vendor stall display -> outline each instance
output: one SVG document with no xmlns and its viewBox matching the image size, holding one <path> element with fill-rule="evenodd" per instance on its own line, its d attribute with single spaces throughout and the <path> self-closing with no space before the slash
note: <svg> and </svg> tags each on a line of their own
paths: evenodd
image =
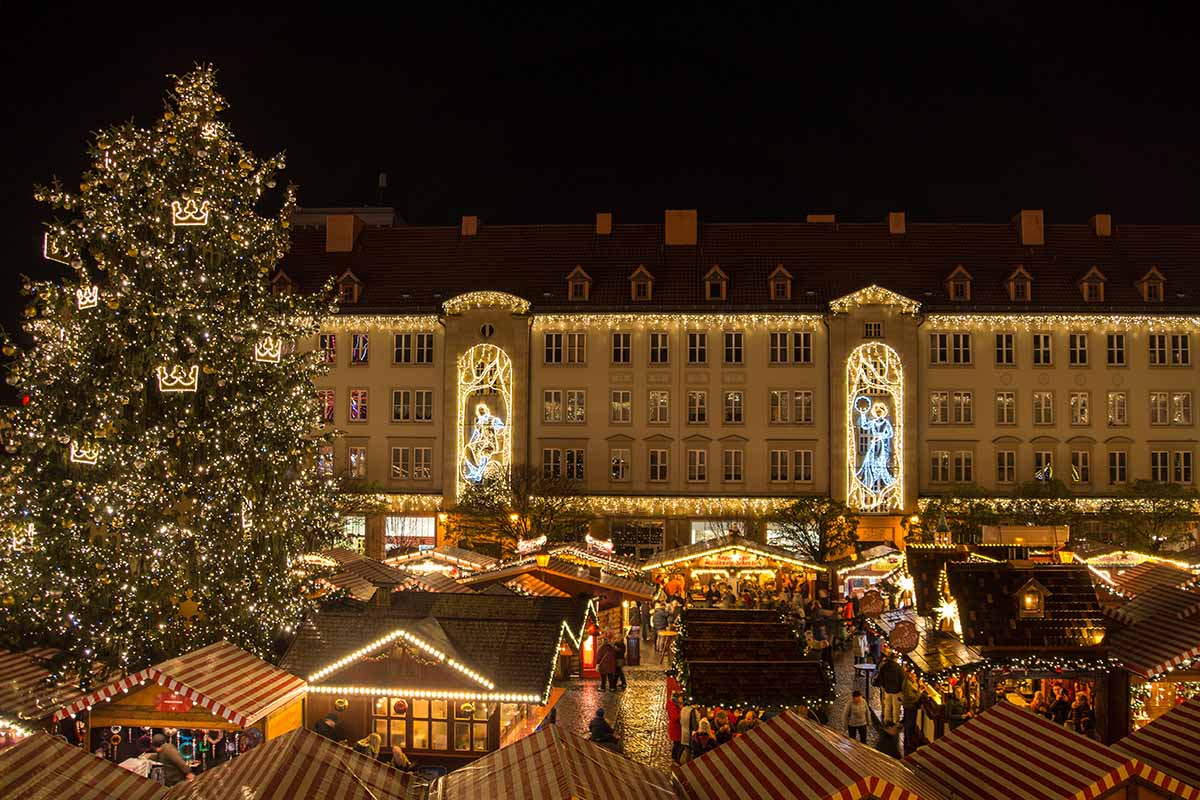
<svg viewBox="0 0 1200 800">
<path fill-rule="evenodd" d="M 162 785 L 42 732 L 36 732 L 11 747 L 0 752 L 0 797 L 27 800 L 163 800 L 169 795 Z"/>
<path fill-rule="evenodd" d="M 808 583 L 825 570 L 823 566 L 805 562 L 788 549 L 758 542 L 736 533 L 731 533 L 659 553 L 642 566 L 662 586 L 678 586 L 681 594 L 690 605 L 703 605 L 706 601 L 706 591 L 715 584 L 727 587 L 735 596 L 743 594 L 750 585 L 757 593 L 773 593 L 787 584 L 797 586 Z"/>
<path fill-rule="evenodd" d="M 840 559 L 829 566 L 835 570 L 838 582 L 837 591 L 838 596 L 860 597 L 866 592 L 903 569 L 905 555 L 890 545 L 878 545 L 855 554 L 852 558 Z"/>
<path fill-rule="evenodd" d="M 1112 745 L 1113 750 L 1128 757 L 1138 759 L 1167 774 L 1193 787 L 1200 787 L 1200 696 L 1176 705 L 1150 723 Z"/>
</svg>

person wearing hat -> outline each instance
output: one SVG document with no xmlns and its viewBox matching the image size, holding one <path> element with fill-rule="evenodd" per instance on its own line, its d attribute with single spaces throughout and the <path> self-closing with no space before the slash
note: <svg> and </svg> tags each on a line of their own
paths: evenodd
<svg viewBox="0 0 1200 800">
<path fill-rule="evenodd" d="M 377 733 L 372 732 L 355 743 L 353 751 L 367 755 L 373 759 L 377 759 L 379 754 L 382 743 L 382 737 Z"/>
<path fill-rule="evenodd" d="M 331 710 L 324 718 L 315 725 L 315 732 L 323 737 L 333 741 L 338 741 L 338 735 L 337 727 L 339 720 L 338 714 Z"/>
<path fill-rule="evenodd" d="M 152 738 L 151 743 L 154 754 L 151 759 L 162 765 L 164 783 L 168 788 L 184 781 L 193 781 L 195 776 L 190 767 L 182 757 L 179 752 L 162 733 L 156 733 Z"/>
</svg>

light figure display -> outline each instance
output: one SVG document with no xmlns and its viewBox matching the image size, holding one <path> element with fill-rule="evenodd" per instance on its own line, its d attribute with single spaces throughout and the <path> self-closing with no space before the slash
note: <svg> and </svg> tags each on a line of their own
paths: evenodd
<svg viewBox="0 0 1200 800">
<path fill-rule="evenodd" d="M 500 474 L 512 464 L 512 427 L 504 421 L 512 416 L 512 361 L 502 349 L 492 344 L 477 344 L 466 351 L 458 358 L 457 429 L 458 476 L 457 487 L 460 496 L 468 483 L 477 484 Z"/>
<path fill-rule="evenodd" d="M 856 511 L 871 513 L 890 513 L 900 509 L 903 502 L 903 372 L 900 358 L 894 349 L 881 342 L 869 342 L 850 352 L 846 366 L 847 504 Z"/>
<path fill-rule="evenodd" d="M 464 477 L 473 483 L 481 483 L 490 471 L 494 472 L 499 463 L 493 459 L 501 450 L 500 442 L 505 429 L 505 423 L 499 418 L 492 414 L 487 404 L 480 402 L 476 407 L 473 428 L 463 456 L 463 467 Z"/>
</svg>

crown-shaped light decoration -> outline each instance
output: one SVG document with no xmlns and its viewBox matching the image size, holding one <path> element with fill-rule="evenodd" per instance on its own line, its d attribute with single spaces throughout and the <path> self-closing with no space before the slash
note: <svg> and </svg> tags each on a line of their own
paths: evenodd
<svg viewBox="0 0 1200 800">
<path fill-rule="evenodd" d="M 198 385 L 199 365 L 193 365 L 187 368 L 177 364 L 169 369 L 163 365 L 156 368 L 156 374 L 160 392 L 164 393 L 175 392 L 196 392 Z"/>
<path fill-rule="evenodd" d="M 209 213 L 209 201 L 205 200 L 198 203 L 194 198 L 188 198 L 185 202 L 175 201 L 171 202 L 173 225 L 178 226 L 202 226 L 207 224 Z"/>
<path fill-rule="evenodd" d="M 276 363 L 280 361 L 281 357 L 283 342 L 282 338 L 276 338 L 268 335 L 255 344 L 254 353 L 256 361 Z"/>
<path fill-rule="evenodd" d="M 95 443 L 89 444 L 81 444 L 76 442 L 72 442 L 70 448 L 70 454 L 69 458 L 71 463 L 90 465 L 96 465 L 100 454 L 100 445 Z"/>
<path fill-rule="evenodd" d="M 99 290 L 97 285 L 87 287 L 83 287 L 76 290 L 77 305 L 80 310 L 96 307 L 98 303 Z"/>
</svg>

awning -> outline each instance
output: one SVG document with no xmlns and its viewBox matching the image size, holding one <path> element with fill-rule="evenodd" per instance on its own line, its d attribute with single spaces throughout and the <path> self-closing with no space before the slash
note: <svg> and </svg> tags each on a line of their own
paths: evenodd
<svg viewBox="0 0 1200 800">
<path fill-rule="evenodd" d="M 831 729 L 805 719 L 793 712 L 786 712 L 685 764 L 677 774 L 683 797 L 689 800 L 724 800 L 728 798 L 800 798 L 804 800 L 857 800 L 864 797 L 886 798 L 890 800 L 940 800 L 946 796 L 933 785 L 915 774 L 898 761 Z"/>
<path fill-rule="evenodd" d="M 909 755 L 905 760 L 918 774 L 960 800 L 993 800 L 1004 796 L 1026 800 L 1091 800 L 1138 777 L 1188 800 L 1200 799 L 1200 791 L 1186 786 L 1144 762 L 1130 758 L 1012 704 L 1000 703 L 943 737 Z"/>
<path fill-rule="evenodd" d="M 54 716 L 55 721 L 80 712 L 95 704 L 120 695 L 148 681 L 153 681 L 192 700 L 195 704 L 214 714 L 242 727 L 248 726 L 304 694 L 308 685 L 305 681 L 280 669 L 228 642 L 223 641 L 191 652 L 112 682 L 61 708 Z"/>
<path fill-rule="evenodd" d="M 1188 617 L 1200 612 L 1200 590 L 1187 590 L 1166 586 L 1154 586 L 1131 600 L 1124 605 L 1109 611 L 1110 615 L 1127 624 L 1134 624 L 1154 617 Z"/>
<path fill-rule="evenodd" d="M 429 797 L 439 800 L 653 800 L 674 800 L 675 796 L 669 775 L 632 761 L 550 724 L 539 731 L 437 779 L 432 785 Z"/>
<path fill-rule="evenodd" d="M 1200 656 L 1200 616 L 1184 617 L 1152 617 L 1133 625 L 1110 632 L 1105 641 L 1112 656 L 1120 660 L 1127 669 L 1144 677 L 1155 676 L 1177 666 L 1186 660 Z"/>
<path fill-rule="evenodd" d="M 48 716 L 57 709 L 82 697 L 77 686 L 62 684 L 56 686 L 45 683 L 50 673 L 37 661 L 58 655 L 60 651 L 50 648 L 35 648 L 20 652 L 0 651 L 0 716 L 26 720 L 37 720 Z"/>
<path fill-rule="evenodd" d="M 312 731 L 301 727 L 257 747 L 227 763 L 202 773 L 195 781 L 178 784 L 166 793 L 169 799 L 188 798 L 199 800 L 296 800 L 300 798 L 319 798 L 325 800 L 420 800 L 426 797 L 428 786 L 424 781 L 324 738 Z"/>
<path fill-rule="evenodd" d="M 1200 787 L 1200 698 L 1192 698 L 1167 712 L 1132 734 L 1112 745 L 1112 749 L 1129 757 L 1139 759 L 1169 775 L 1194 787 Z"/>
<path fill-rule="evenodd" d="M 721 536 L 682 546 L 660 553 L 645 563 L 642 568 L 646 571 L 658 571 L 676 564 L 701 558 L 709 558 L 729 553 L 732 560 L 738 558 L 743 554 L 774 560 L 810 571 L 821 572 L 825 567 L 809 563 L 799 558 L 795 552 L 782 547 L 760 543 L 738 534 L 726 534 Z"/>
<path fill-rule="evenodd" d="M 1172 564 L 1160 561 L 1147 561 L 1112 576 L 1112 580 L 1119 592 L 1125 597 L 1136 597 L 1156 586 L 1167 586 L 1173 588 L 1183 588 L 1198 581 L 1197 577 L 1190 572 Z"/>
<path fill-rule="evenodd" d="M 27 800 L 161 800 L 167 796 L 165 788 L 158 784 L 45 733 L 37 732 L 0 753 L 0 797 Z"/>
<path fill-rule="evenodd" d="M 553 597 L 567 598 L 571 595 L 548 584 L 529 573 L 525 573 L 501 584 L 518 594 L 530 596 Z"/>
</svg>

